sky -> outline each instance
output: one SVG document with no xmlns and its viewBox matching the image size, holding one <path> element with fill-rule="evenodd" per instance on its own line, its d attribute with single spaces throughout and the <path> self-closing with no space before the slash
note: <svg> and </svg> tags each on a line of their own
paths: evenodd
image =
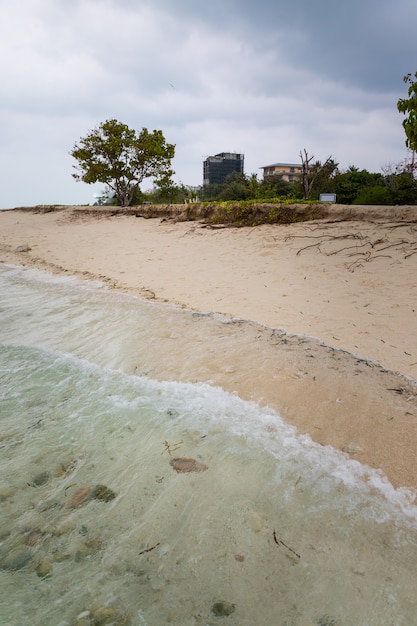
<svg viewBox="0 0 417 626">
<path fill-rule="evenodd" d="M 134 129 L 162 130 L 167 142 L 176 144 L 173 182 L 196 186 L 202 184 L 204 158 L 222 152 L 237 152 L 245 154 L 245 173 L 263 176 L 260 167 L 278 162 L 299 163 L 302 149 L 322 162 L 331 155 L 342 170 L 352 165 L 377 173 L 407 157 L 401 114 L 397 110 L 397 100 L 407 94 L 402 76 L 417 71 L 417 0 L 296 0 L 119 0 L 0 0 L 0 77 L 0 208 L 45 204 L 92 204 L 104 185 L 87 185 L 73 179 L 75 161 L 69 154 L 77 141 L 107 119 L 116 119 Z M 142 184 L 143 191 L 153 186 L 149 179 Z"/>
</svg>

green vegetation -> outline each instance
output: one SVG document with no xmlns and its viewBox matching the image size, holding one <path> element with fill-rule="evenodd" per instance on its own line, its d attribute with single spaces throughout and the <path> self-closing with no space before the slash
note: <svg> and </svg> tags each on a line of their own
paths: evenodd
<svg viewBox="0 0 417 626">
<path fill-rule="evenodd" d="M 408 98 L 404 99 L 399 99 L 397 105 L 399 112 L 404 114 L 406 116 L 403 122 L 403 125 L 406 136 L 406 146 L 413 151 L 417 151 L 417 72 L 416 72 L 413 79 L 410 73 L 403 77 L 404 82 L 409 85 L 408 90 Z"/>
<path fill-rule="evenodd" d="M 286 202 L 276 198 L 275 201 L 262 202 L 256 201 L 234 201 L 222 202 L 212 205 L 208 205 L 211 210 L 205 221 L 211 224 L 221 224 L 232 225 L 236 227 L 247 226 L 253 226 L 268 223 L 277 223 L 286 224 L 323 218 L 325 211 L 323 205 L 316 203 L 306 203 L 302 200 L 302 204 L 292 203 Z"/>
<path fill-rule="evenodd" d="M 167 144 L 161 130 L 150 132 L 145 128 L 137 133 L 115 119 L 104 122 L 79 141 L 70 153 L 77 161 L 75 179 L 87 183 L 101 182 L 106 185 L 104 204 L 117 204 L 122 207 L 137 206 L 143 204 L 162 205 L 199 203 L 211 208 L 209 212 L 211 222 L 241 225 L 274 222 L 288 223 L 302 219 L 311 219 L 312 210 L 301 212 L 289 207 L 295 205 L 308 206 L 308 202 L 317 203 L 321 194 L 336 194 L 338 204 L 417 205 L 417 166 L 413 154 L 417 149 L 417 71 L 413 77 L 409 74 L 403 78 L 408 87 L 408 98 L 398 100 L 397 109 L 406 116 L 402 124 L 406 135 L 406 145 L 411 152 L 409 157 L 395 165 L 386 165 L 382 173 L 372 173 L 352 165 L 343 171 L 331 156 L 323 164 L 305 151 L 300 153 L 302 172 L 291 183 L 285 173 L 258 179 L 257 174 L 232 173 L 220 184 L 211 184 L 196 188 L 188 187 L 182 184 L 176 185 L 172 180 L 171 162 L 175 152 L 175 145 Z M 146 178 L 154 178 L 153 191 L 144 193 L 140 188 L 140 183 Z"/>
<path fill-rule="evenodd" d="M 411 158 L 395 165 L 387 165 L 382 173 L 374 173 L 352 166 L 343 171 L 331 160 L 324 168 L 319 161 L 310 166 L 309 176 L 314 177 L 309 194 L 309 200 L 304 199 L 304 191 L 301 179 L 290 183 L 281 175 L 268 176 L 260 181 L 255 174 L 248 176 L 242 173 L 231 173 L 221 185 L 207 185 L 197 188 L 191 188 L 184 185 L 176 185 L 169 179 L 156 181 L 151 192 L 143 193 L 139 188 L 135 189 L 129 204 L 133 206 L 144 204 L 182 204 L 198 202 L 219 206 L 218 215 L 225 219 L 233 212 L 235 221 L 244 223 L 257 220 L 252 211 L 255 205 L 275 204 L 285 208 L 290 204 L 300 204 L 317 203 L 321 193 L 335 193 L 339 204 L 417 205 L 417 180 L 415 176 L 415 168 Z M 269 221 L 275 221 L 272 212 Z M 285 218 L 281 208 L 281 218 Z"/>
<path fill-rule="evenodd" d="M 161 130 L 150 132 L 144 127 L 139 133 L 114 119 L 101 124 L 78 142 L 70 153 L 79 164 L 73 167 L 78 171 L 72 176 L 77 180 L 89 184 L 99 182 L 105 184 L 110 192 L 114 193 L 120 206 L 129 206 L 139 190 L 140 183 L 147 177 L 157 178 L 158 184 L 169 187 L 172 174 L 171 164 L 175 151 L 175 145 L 167 144 Z"/>
<path fill-rule="evenodd" d="M 332 159 L 323 167 L 320 162 L 310 165 L 309 174 L 312 183 L 310 187 L 308 201 L 304 200 L 305 192 L 301 178 L 290 183 L 281 175 L 275 175 L 259 180 L 255 174 L 249 176 L 239 173 L 231 173 L 221 185 L 204 185 L 196 193 L 200 201 L 219 204 L 226 203 L 240 203 L 242 213 L 255 203 L 295 203 L 318 202 L 321 193 L 335 193 L 339 204 L 377 204 L 386 205 L 417 204 L 417 181 L 415 177 L 415 168 L 411 160 L 407 159 L 395 166 L 387 165 L 384 173 L 374 173 L 352 166 L 342 171 Z M 189 191 L 183 186 L 173 189 L 170 198 L 159 189 L 145 197 L 151 202 L 174 202 L 179 203 L 189 201 Z"/>
<path fill-rule="evenodd" d="M 389 189 L 382 185 L 377 185 L 370 187 L 366 187 L 359 190 L 352 204 L 359 205 L 392 205 L 392 195 Z"/>
</svg>

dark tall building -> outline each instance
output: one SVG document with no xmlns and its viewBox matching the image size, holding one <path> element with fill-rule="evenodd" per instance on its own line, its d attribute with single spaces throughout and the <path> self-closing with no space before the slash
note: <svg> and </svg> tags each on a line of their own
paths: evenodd
<svg viewBox="0 0 417 626">
<path fill-rule="evenodd" d="M 214 156 L 211 156 L 206 159 L 203 164 L 203 184 L 221 184 L 228 175 L 233 172 L 243 173 L 244 169 L 244 155 L 235 153 L 221 153 Z"/>
</svg>

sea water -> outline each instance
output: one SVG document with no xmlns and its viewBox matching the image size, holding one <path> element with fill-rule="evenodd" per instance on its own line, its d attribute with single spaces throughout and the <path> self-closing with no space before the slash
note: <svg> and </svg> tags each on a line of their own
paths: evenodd
<svg viewBox="0 0 417 626">
<path fill-rule="evenodd" d="M 385 478 L 331 448 L 316 445 L 307 437 L 301 437 L 274 412 L 208 383 L 183 382 L 183 359 L 210 377 L 208 355 L 212 338 L 222 339 L 227 322 L 209 315 L 199 315 L 106 290 L 103 285 L 0 264 L 0 622 L 1 626 L 174 625 L 304 626 L 413 625 L 417 619 L 417 512 L 407 491 L 393 489 Z M 186 459 L 188 472 L 178 471 L 178 459 Z"/>
</svg>

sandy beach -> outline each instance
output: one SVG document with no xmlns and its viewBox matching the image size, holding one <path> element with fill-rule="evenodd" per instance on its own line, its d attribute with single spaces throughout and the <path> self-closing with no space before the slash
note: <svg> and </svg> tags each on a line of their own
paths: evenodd
<svg viewBox="0 0 417 626">
<path fill-rule="evenodd" d="M 45 213 L 30 210 L 0 211 L 0 262 L 31 266 L 57 273 L 67 273 L 85 279 L 100 279 L 111 288 L 196 311 L 215 313 L 237 320 L 251 320 L 250 325 L 235 321 L 221 346 L 211 346 L 210 357 L 217 365 L 217 372 L 210 371 L 210 382 L 278 410 L 284 419 L 321 444 L 335 446 L 361 462 L 382 470 L 394 485 L 417 489 L 417 388 L 413 382 L 417 377 L 417 207 L 336 207 L 328 219 L 285 225 L 268 225 L 240 228 L 210 228 L 201 221 L 191 222 L 113 214 L 107 210 L 91 212 L 73 206 Z M 178 347 L 182 380 L 205 380 L 203 367 L 200 371 Z M 238 362 L 228 362 L 227 341 L 243 342 Z M 161 379 L 173 376 L 169 363 L 158 372 Z"/>
</svg>

